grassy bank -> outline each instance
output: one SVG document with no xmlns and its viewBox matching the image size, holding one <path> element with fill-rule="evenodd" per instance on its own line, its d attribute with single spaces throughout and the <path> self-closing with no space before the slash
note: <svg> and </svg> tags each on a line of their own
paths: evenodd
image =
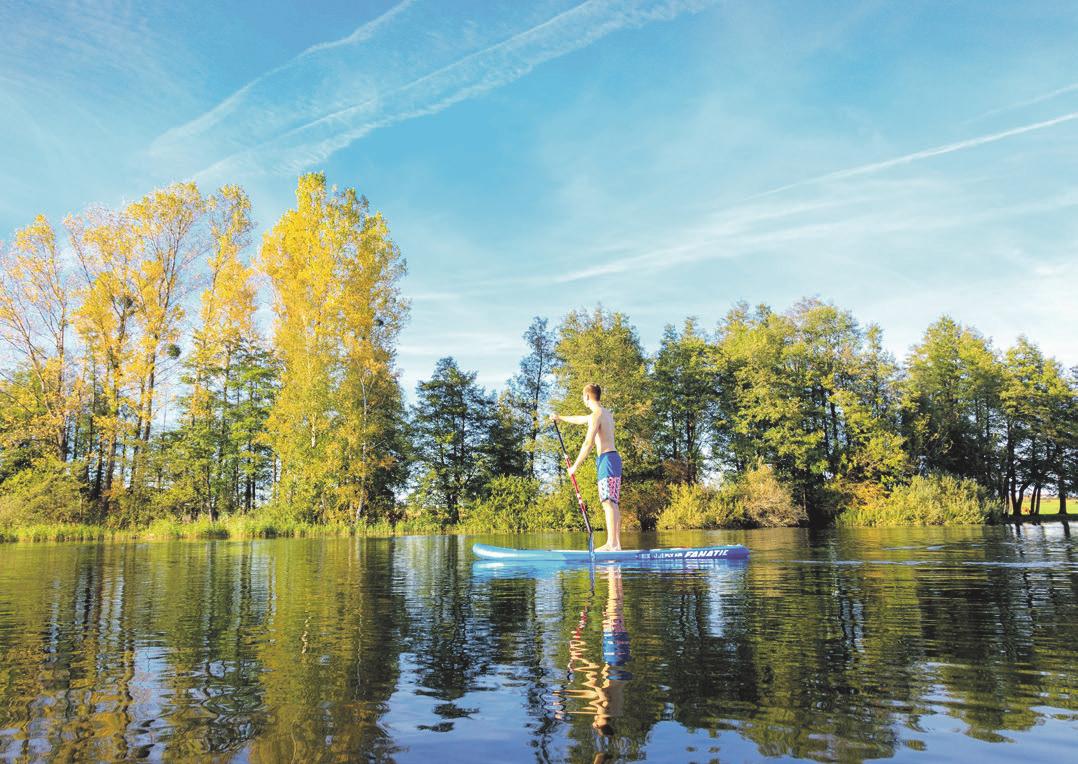
<svg viewBox="0 0 1078 764">
<path fill-rule="evenodd" d="M 427 523 L 400 522 L 395 525 L 387 522 L 353 525 L 342 523 L 312 523 L 239 515 L 212 521 L 205 519 L 190 521 L 162 519 L 142 527 L 118 528 L 102 525 L 66 523 L 39 524 L 0 529 L 0 542 L 121 541 L 198 539 L 244 539 L 290 537 L 337 537 L 354 536 L 387 537 L 397 535 L 426 534 L 441 532 L 451 533 L 459 530 L 455 528 L 438 529 Z"/>
<path fill-rule="evenodd" d="M 1045 497 L 1041 499 L 1040 506 L 1039 515 L 1031 515 L 1034 517 L 1057 516 L 1059 512 L 1059 497 Z M 1074 497 L 1068 497 L 1067 510 L 1068 517 L 1078 516 L 1078 500 Z M 1030 502 L 1028 496 L 1023 505 L 1022 510 L 1023 517 L 1030 517 Z"/>
<path fill-rule="evenodd" d="M 141 525 L 124 526 L 62 522 L 25 524 L 11 523 L 0 527 L 0 542 L 125 541 L 192 539 L 247 539 L 289 537 L 380 537 L 469 533 L 515 533 L 581 529 L 575 501 L 566 495 L 534 495 L 499 489 L 485 500 L 466 509 L 458 524 L 442 526 L 435 518 L 421 515 L 394 524 L 384 520 L 354 525 L 342 522 L 321 523 L 297 520 L 286 511 L 267 509 L 224 517 L 218 520 L 165 518 Z M 807 517 L 795 507 L 788 492 L 769 474 L 756 470 L 748 478 L 713 489 L 702 485 L 678 486 L 660 491 L 652 483 L 629 488 L 622 528 L 638 531 L 645 516 L 659 530 L 773 527 L 805 524 Z M 976 484 L 946 476 L 918 477 L 871 504 L 847 507 L 833 519 L 838 527 L 901 527 L 981 524 L 1016 521 Z M 1028 502 L 1020 522 L 1059 522 L 1057 497 L 1042 498 L 1040 515 L 1028 515 Z M 593 511 L 590 518 L 597 533 L 603 530 L 602 514 Z M 1078 499 L 1068 502 L 1068 519 L 1078 519 Z"/>
</svg>

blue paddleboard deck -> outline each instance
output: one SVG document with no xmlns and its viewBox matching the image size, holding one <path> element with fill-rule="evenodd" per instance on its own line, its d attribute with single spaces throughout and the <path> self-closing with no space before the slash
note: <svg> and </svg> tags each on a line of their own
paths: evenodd
<svg viewBox="0 0 1078 764">
<path fill-rule="evenodd" d="M 659 561 L 694 560 L 748 559 L 749 549 L 742 545 L 719 546 L 688 548 L 670 548 L 623 550 L 614 552 L 596 552 L 594 558 L 596 562 L 640 561 L 654 560 Z M 539 550 L 506 548 L 477 543 L 473 545 L 473 551 L 476 556 L 485 559 L 507 561 L 589 562 L 592 558 L 587 550 Z"/>
</svg>

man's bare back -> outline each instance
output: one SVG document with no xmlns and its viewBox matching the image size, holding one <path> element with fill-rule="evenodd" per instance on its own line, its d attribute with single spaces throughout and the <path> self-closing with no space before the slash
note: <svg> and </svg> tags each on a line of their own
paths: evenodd
<svg viewBox="0 0 1078 764">
<path fill-rule="evenodd" d="M 615 441 L 615 428 L 612 413 L 604 407 L 600 406 L 598 411 L 591 414 L 595 421 L 596 430 L 595 432 L 596 450 L 598 454 L 616 450 Z"/>
</svg>

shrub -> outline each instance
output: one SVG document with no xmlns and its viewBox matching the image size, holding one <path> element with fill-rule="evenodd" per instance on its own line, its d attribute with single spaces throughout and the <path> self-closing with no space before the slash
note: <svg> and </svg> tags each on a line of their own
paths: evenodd
<svg viewBox="0 0 1078 764">
<path fill-rule="evenodd" d="M 795 526 L 807 521 L 807 515 L 804 508 L 794 503 L 790 490 L 778 478 L 771 466 L 764 464 L 758 464 L 743 473 L 734 484 L 736 500 L 744 509 L 746 515 L 752 524 L 761 527 L 782 527 Z"/>
<path fill-rule="evenodd" d="M 123 529 L 147 526 L 159 519 L 175 519 L 170 507 L 167 518 L 162 518 L 159 503 L 159 498 L 155 492 L 147 490 L 127 490 L 121 486 L 113 488 L 109 502 L 105 525 L 111 528 Z"/>
<path fill-rule="evenodd" d="M 958 478 L 948 474 L 935 474 L 926 476 L 915 476 L 909 484 L 896 487 L 890 495 L 874 503 L 851 507 L 839 517 L 839 524 L 845 526 L 910 526 L 983 524 L 994 520 L 1002 514 L 1002 507 L 988 496 L 987 491 L 974 480 Z"/>
<path fill-rule="evenodd" d="M 533 478 L 513 476 L 501 476 L 492 479 L 488 485 L 488 495 L 464 508 L 461 513 L 461 524 L 471 530 L 482 532 L 496 531 L 520 532 L 529 529 L 539 495 L 539 482 Z"/>
<path fill-rule="evenodd" d="M 624 529 L 635 530 L 653 530 L 657 525 L 660 514 L 668 504 L 670 499 L 669 485 L 658 481 L 645 481 L 637 482 L 629 481 L 623 485 L 620 505 L 622 509 L 622 524 Z"/>
<path fill-rule="evenodd" d="M 658 528 L 663 529 L 704 529 L 742 527 L 746 524 L 747 518 L 743 508 L 726 489 L 716 489 L 702 485 L 679 484 L 670 488 L 670 502 L 658 517 Z"/>
<path fill-rule="evenodd" d="M 576 497 L 569 482 L 565 482 L 550 491 L 541 493 L 538 497 L 533 511 L 529 516 L 528 530 L 570 530 L 574 531 L 583 530 L 583 521 L 580 514 Z M 589 503 L 589 519 L 595 529 L 604 526 L 603 513 L 598 505 Z"/>
<path fill-rule="evenodd" d="M 0 485 L 0 527 L 8 527 L 55 523 L 79 523 L 86 520 L 89 512 L 89 505 L 83 496 L 82 483 L 72 472 L 71 466 L 53 457 L 46 457 L 36 461 L 29 467 L 18 472 Z"/>
</svg>

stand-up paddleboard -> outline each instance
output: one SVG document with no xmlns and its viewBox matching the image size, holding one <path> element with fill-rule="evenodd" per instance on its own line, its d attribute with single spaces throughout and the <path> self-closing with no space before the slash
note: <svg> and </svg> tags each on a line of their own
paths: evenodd
<svg viewBox="0 0 1078 764">
<path fill-rule="evenodd" d="M 594 562 L 706 560 L 743 560 L 749 557 L 749 549 L 742 545 L 718 546 L 690 548 L 665 548 L 594 552 Z M 547 550 L 506 548 L 477 543 L 473 547 L 473 553 L 478 557 L 485 559 L 507 561 L 537 562 L 541 561 L 587 563 L 593 560 L 588 550 Z"/>
</svg>

